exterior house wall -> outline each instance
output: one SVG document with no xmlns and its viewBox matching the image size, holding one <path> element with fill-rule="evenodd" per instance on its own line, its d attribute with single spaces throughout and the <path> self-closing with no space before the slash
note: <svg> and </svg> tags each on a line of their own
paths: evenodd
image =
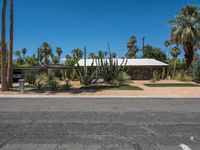
<svg viewBox="0 0 200 150">
<path fill-rule="evenodd" d="M 153 72 L 156 71 L 160 74 L 162 74 L 163 67 L 143 67 L 139 66 L 141 67 L 126 67 L 126 68 L 128 75 L 130 75 L 133 80 L 151 80 L 153 76 Z M 165 72 L 167 72 L 166 70 Z"/>
</svg>

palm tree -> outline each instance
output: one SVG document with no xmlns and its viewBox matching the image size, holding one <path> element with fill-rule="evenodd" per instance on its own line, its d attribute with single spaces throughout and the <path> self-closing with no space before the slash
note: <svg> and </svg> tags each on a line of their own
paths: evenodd
<svg viewBox="0 0 200 150">
<path fill-rule="evenodd" d="M 172 49 L 170 53 L 173 58 L 174 62 L 174 69 L 173 74 L 175 77 L 176 71 L 176 63 L 177 59 L 180 54 L 180 50 L 177 46 L 173 48 Z"/>
<path fill-rule="evenodd" d="M 164 42 L 164 44 L 166 48 L 166 55 L 168 58 L 169 55 L 168 48 L 171 44 L 171 42 L 167 40 Z"/>
<path fill-rule="evenodd" d="M 38 59 L 37 57 L 38 61 L 38 65 L 42 65 L 41 64 L 43 60 L 45 55 L 43 49 L 42 48 L 38 48 Z"/>
<path fill-rule="evenodd" d="M 136 47 L 137 40 L 135 36 L 132 36 L 129 40 L 129 42 L 127 44 L 127 48 L 129 49 L 127 53 L 126 52 L 126 57 L 129 58 L 135 58 L 136 56 L 136 54 L 138 51 L 139 50 L 137 46 Z"/>
<path fill-rule="evenodd" d="M 194 5 L 189 5 L 181 9 L 181 13 L 177 15 L 176 15 L 175 19 L 169 22 L 173 27 L 172 31 L 171 32 L 171 41 L 174 43 L 178 44 L 182 44 L 185 52 L 185 58 L 188 66 L 190 65 L 193 60 L 194 52 L 197 48 L 197 44 L 199 43 L 200 39 L 199 21 L 200 15 L 200 11 L 198 10 L 198 6 Z"/>
<path fill-rule="evenodd" d="M 59 61 L 58 57 L 55 56 L 51 54 L 51 58 L 54 65 L 58 64 L 59 62 Z"/>
<path fill-rule="evenodd" d="M 13 35 L 14 31 L 13 33 L 14 27 L 13 28 L 14 24 L 14 20 L 13 17 L 14 19 L 13 15 L 14 16 L 13 12 L 14 0 L 10 0 L 10 40 L 9 44 L 8 57 L 8 62 L 7 77 L 7 83 L 9 88 L 12 88 L 13 80 L 13 67 L 12 69 L 13 61 Z"/>
<path fill-rule="evenodd" d="M 47 42 L 44 42 L 40 48 L 39 47 L 40 54 L 38 55 L 42 56 L 42 54 L 45 60 L 44 61 L 45 65 L 48 65 L 50 61 L 49 62 L 49 57 L 52 52 L 52 50 L 50 46 Z M 41 59 L 40 60 L 41 62 Z"/>
<path fill-rule="evenodd" d="M 56 50 L 58 57 L 57 55 L 58 61 L 59 64 L 61 60 L 62 50 L 60 47 L 57 47 Z"/>
<path fill-rule="evenodd" d="M 73 58 L 69 55 L 67 55 L 65 56 L 66 60 L 71 59 Z"/>
<path fill-rule="evenodd" d="M 6 36 L 6 12 L 7 0 L 3 0 L 2 11 L 2 37 L 1 41 L 2 39 L 1 54 L 1 91 L 5 91 L 8 90 L 7 82 L 6 77 L 6 65 L 5 67 L 6 61 L 5 57 L 6 55 L 6 42 L 5 44 Z"/>
<path fill-rule="evenodd" d="M 15 56 L 16 54 L 18 64 L 21 64 L 22 60 L 21 55 L 21 51 L 17 50 L 15 52 Z"/>
<path fill-rule="evenodd" d="M 104 52 L 100 50 L 99 52 L 98 50 L 98 58 L 100 59 L 104 59 L 105 57 L 105 52 Z"/>
<path fill-rule="evenodd" d="M 88 58 L 91 59 L 95 59 L 96 57 L 95 53 L 91 52 L 90 54 L 89 52 Z"/>
<path fill-rule="evenodd" d="M 75 49 L 71 52 L 73 53 L 73 57 L 74 59 L 78 59 L 78 60 L 82 59 L 83 55 L 83 54 L 82 50 L 78 49 Z"/>
<path fill-rule="evenodd" d="M 118 55 L 114 52 L 112 52 L 111 55 L 112 58 L 116 58 L 117 56 Z"/>
<path fill-rule="evenodd" d="M 27 50 L 28 49 L 24 48 L 22 50 L 23 58 L 23 62 L 25 60 L 25 56 L 27 52 Z"/>
</svg>

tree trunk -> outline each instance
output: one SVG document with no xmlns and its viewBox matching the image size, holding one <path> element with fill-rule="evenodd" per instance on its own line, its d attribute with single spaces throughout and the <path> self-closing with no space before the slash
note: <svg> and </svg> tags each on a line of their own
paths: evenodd
<svg viewBox="0 0 200 150">
<path fill-rule="evenodd" d="M 5 91 L 9 89 L 7 88 L 6 75 L 6 56 L 5 58 L 6 54 L 6 42 L 5 44 L 6 37 L 6 33 L 5 35 L 6 31 L 6 10 L 7 0 L 3 0 L 2 15 L 2 42 L 1 57 L 1 91 Z"/>
<path fill-rule="evenodd" d="M 7 79 L 8 87 L 11 88 L 12 88 L 13 80 L 13 21 L 14 23 L 13 18 L 13 10 L 14 0 L 10 0 L 10 39 L 8 55 L 8 66 L 7 75 Z"/>
<path fill-rule="evenodd" d="M 174 67 L 173 74 L 173 78 L 175 78 L 176 74 L 176 64 L 177 60 L 175 58 L 174 63 Z"/>
<path fill-rule="evenodd" d="M 58 64 L 60 64 L 61 60 L 61 55 L 59 53 L 58 58 Z"/>
<path fill-rule="evenodd" d="M 185 57 L 188 68 L 190 66 L 193 60 L 194 54 L 194 49 L 191 43 L 190 42 L 186 42 L 184 43 Z"/>
</svg>

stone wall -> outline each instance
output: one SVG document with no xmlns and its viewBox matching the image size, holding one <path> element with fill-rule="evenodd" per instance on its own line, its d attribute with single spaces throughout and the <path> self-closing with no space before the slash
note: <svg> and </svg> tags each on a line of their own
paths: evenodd
<svg viewBox="0 0 200 150">
<path fill-rule="evenodd" d="M 153 76 L 153 72 L 156 71 L 158 71 L 160 75 L 161 74 L 162 74 L 163 67 L 126 67 L 127 72 L 131 77 L 133 80 L 151 80 Z M 165 73 L 167 73 L 167 69 L 165 69 Z"/>
</svg>

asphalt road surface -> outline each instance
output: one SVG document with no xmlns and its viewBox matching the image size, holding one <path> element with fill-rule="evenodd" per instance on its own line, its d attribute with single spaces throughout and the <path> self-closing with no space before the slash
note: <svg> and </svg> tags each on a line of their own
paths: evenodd
<svg viewBox="0 0 200 150">
<path fill-rule="evenodd" d="M 130 99 L 126 98 L 122 99 L 113 98 L 85 98 L 81 99 L 77 98 L 72 99 L 62 98 L 48 98 L 44 99 L 36 98 L 23 99 L 9 98 L 0 98 L 0 150 L 200 150 L 200 99 L 144 99 Z"/>
</svg>

